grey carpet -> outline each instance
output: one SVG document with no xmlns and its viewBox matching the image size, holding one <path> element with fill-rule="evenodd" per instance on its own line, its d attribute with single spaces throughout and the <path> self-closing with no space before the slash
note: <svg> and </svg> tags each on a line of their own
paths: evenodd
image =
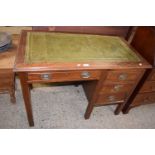
<svg viewBox="0 0 155 155">
<path fill-rule="evenodd" d="M 25 110 L 23 102 L 21 89 L 19 85 L 19 81 L 17 81 L 18 85 L 16 93 L 16 99 L 18 101 L 14 105 L 10 103 L 9 95 L 5 94 L 0 94 L 0 128 L 46 128 L 57 129 L 61 128 L 86 129 L 95 129 L 97 128 L 102 129 L 107 128 L 105 129 L 113 128 L 117 129 L 118 128 L 155 128 L 155 104 L 146 105 L 135 108 L 131 110 L 129 114 L 125 115 L 122 114 L 115 116 L 113 112 L 116 106 L 107 106 L 99 107 L 95 107 L 89 120 L 84 120 L 84 113 L 86 109 L 87 103 L 88 105 L 82 86 L 74 87 L 76 86 L 60 86 L 48 87 L 34 88 L 31 92 L 32 98 L 32 102 L 34 118 L 35 126 L 33 127 L 29 127 L 28 124 Z"/>
</svg>

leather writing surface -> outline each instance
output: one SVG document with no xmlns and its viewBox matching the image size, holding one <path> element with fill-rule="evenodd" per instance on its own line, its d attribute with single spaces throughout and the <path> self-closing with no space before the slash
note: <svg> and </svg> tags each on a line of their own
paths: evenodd
<svg viewBox="0 0 155 155">
<path fill-rule="evenodd" d="M 135 62 L 139 61 L 139 57 L 132 51 L 125 42 L 123 42 L 121 38 L 117 37 L 108 36 L 79 34 L 56 33 L 46 32 L 29 32 L 27 33 L 26 44 L 25 63 L 31 64 L 32 63 L 42 63 L 59 62 L 64 62 L 89 61 L 101 61 L 108 62 L 106 61 L 119 62 Z"/>
</svg>

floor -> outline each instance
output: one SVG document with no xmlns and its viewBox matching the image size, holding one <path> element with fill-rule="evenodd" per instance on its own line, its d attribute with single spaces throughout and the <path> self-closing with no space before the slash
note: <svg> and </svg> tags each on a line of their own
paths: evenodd
<svg viewBox="0 0 155 155">
<path fill-rule="evenodd" d="M 23 102 L 21 90 L 20 86 L 19 81 L 17 81 L 16 102 L 14 105 L 10 103 L 9 95 L 5 94 L 0 94 L 0 128 L 16 128 L 20 129 L 25 128 L 43 128 L 60 129 L 58 128 L 65 129 L 63 128 L 72 129 L 107 129 L 130 128 L 130 129 L 134 128 L 138 128 L 142 129 L 147 128 L 155 128 L 155 104 L 152 104 L 138 107 L 131 110 L 129 114 L 125 115 L 121 114 L 116 116 L 113 113 L 115 106 L 108 106 L 98 107 L 94 108 L 93 112 L 89 120 L 85 120 L 83 116 L 86 109 L 88 103 L 81 85 L 75 87 L 74 85 L 66 86 L 39 87 L 35 87 L 31 92 L 32 98 L 32 102 L 34 118 L 35 126 L 33 127 L 29 127 L 27 119 Z"/>
</svg>

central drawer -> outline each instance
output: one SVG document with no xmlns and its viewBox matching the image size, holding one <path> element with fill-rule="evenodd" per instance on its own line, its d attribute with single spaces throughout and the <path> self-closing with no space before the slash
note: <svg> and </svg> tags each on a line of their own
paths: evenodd
<svg viewBox="0 0 155 155">
<path fill-rule="evenodd" d="M 98 80 L 100 78 L 101 72 L 102 71 L 97 70 L 89 71 L 86 70 L 82 71 L 69 71 L 53 72 L 38 72 L 28 73 L 28 81 L 31 82 L 56 82 L 71 81 L 82 80 L 80 81 L 85 80 L 96 80 L 94 79 Z"/>
<path fill-rule="evenodd" d="M 141 72 L 141 70 L 132 69 L 128 69 L 126 70 L 113 70 L 109 71 L 106 79 L 106 82 L 131 82 L 136 81 L 139 76 Z"/>
</svg>

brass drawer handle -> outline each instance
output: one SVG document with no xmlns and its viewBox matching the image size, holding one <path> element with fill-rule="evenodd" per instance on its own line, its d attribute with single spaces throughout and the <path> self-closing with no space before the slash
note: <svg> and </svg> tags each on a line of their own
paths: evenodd
<svg viewBox="0 0 155 155">
<path fill-rule="evenodd" d="M 108 100 L 111 101 L 115 101 L 115 96 L 108 96 Z"/>
<path fill-rule="evenodd" d="M 115 93 L 116 92 L 120 91 L 123 86 L 124 85 L 115 85 L 114 88 Z"/>
<path fill-rule="evenodd" d="M 91 76 L 90 72 L 85 71 L 81 73 L 81 77 L 84 78 L 90 78 Z"/>
<path fill-rule="evenodd" d="M 126 80 L 128 76 L 126 73 L 123 73 L 119 75 L 119 80 Z"/>
<path fill-rule="evenodd" d="M 47 73 L 43 74 L 41 74 L 41 79 L 43 80 L 47 80 L 51 79 L 51 74 Z"/>
</svg>

